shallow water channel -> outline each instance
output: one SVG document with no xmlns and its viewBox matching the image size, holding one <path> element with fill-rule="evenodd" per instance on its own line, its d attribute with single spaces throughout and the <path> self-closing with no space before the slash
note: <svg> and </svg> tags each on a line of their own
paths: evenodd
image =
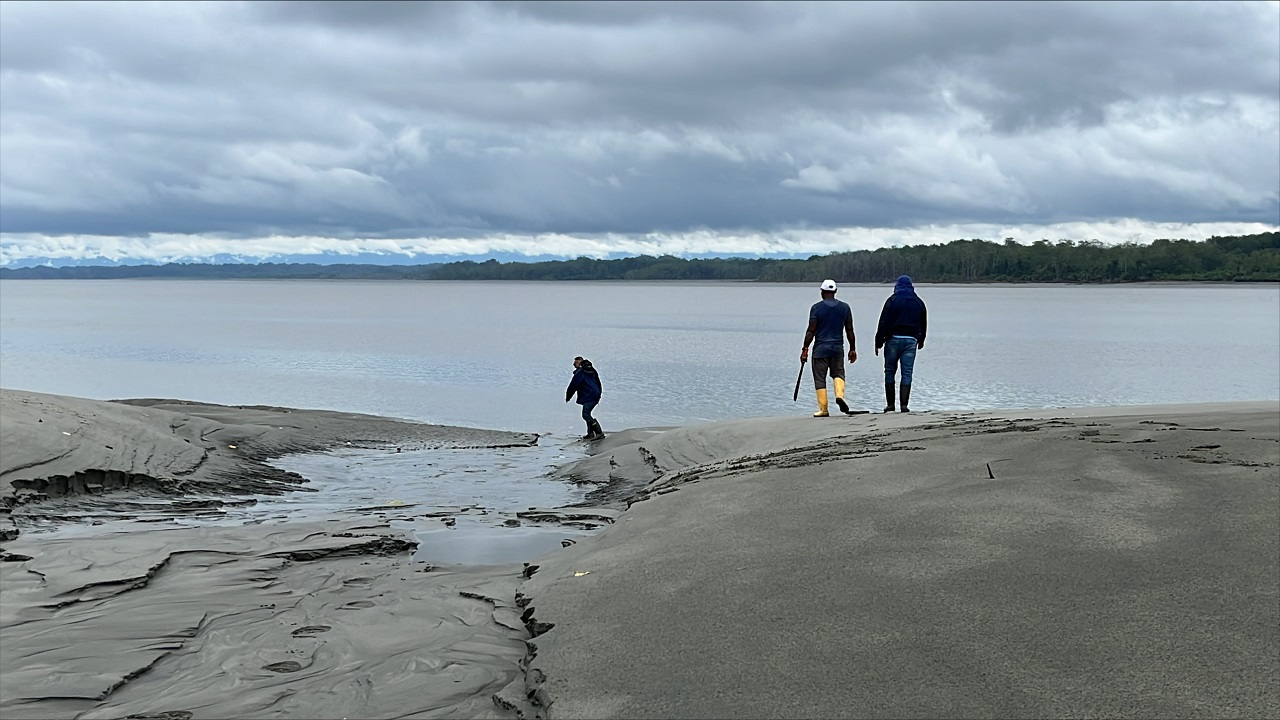
<svg viewBox="0 0 1280 720">
<path fill-rule="evenodd" d="M 303 512 L 315 518 L 327 513 L 364 514 L 392 520 L 392 525 L 409 531 L 420 541 L 414 559 L 435 563 L 477 565 L 527 561 L 600 528 L 604 521 L 550 521 L 528 518 L 527 513 L 581 503 L 590 489 L 552 477 L 556 467 L 585 456 L 561 440 L 543 437 L 535 447 L 482 450 L 440 450 L 391 453 L 363 450 L 290 456 L 272 464 L 308 478 L 316 493 L 297 493 L 263 504 L 277 512 Z"/>
<path fill-rule="evenodd" d="M 413 559 L 439 565 L 483 565 L 525 562 L 598 530 L 608 523 L 608 517 L 568 517 L 545 511 L 582 502 L 590 488 L 557 478 L 556 468 L 586 455 L 578 439 L 543 435 L 535 446 L 491 449 L 444 449 L 396 452 L 384 450 L 350 449 L 286 456 L 270 463 L 307 479 L 297 490 L 280 495 L 190 495 L 181 497 L 132 491 L 62 498 L 15 509 L 14 516 L 24 534 L 87 535 L 125 530 L 206 525 L 233 525 L 366 517 L 406 532 L 420 542 Z"/>
</svg>

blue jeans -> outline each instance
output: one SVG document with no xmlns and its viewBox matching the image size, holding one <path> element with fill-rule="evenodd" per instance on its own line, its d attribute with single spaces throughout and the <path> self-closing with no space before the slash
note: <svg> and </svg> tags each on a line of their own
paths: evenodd
<svg viewBox="0 0 1280 720">
<path fill-rule="evenodd" d="M 591 426 L 594 421 L 591 412 L 598 405 L 598 401 L 596 402 L 586 403 L 582 405 L 582 417 L 586 423 L 588 428 L 589 433 L 591 430 Z"/>
<path fill-rule="evenodd" d="M 888 339 L 884 347 L 885 384 L 894 384 L 899 362 L 901 363 L 902 371 L 901 385 L 911 385 L 914 364 L 917 348 L 916 338 L 893 336 Z"/>
</svg>

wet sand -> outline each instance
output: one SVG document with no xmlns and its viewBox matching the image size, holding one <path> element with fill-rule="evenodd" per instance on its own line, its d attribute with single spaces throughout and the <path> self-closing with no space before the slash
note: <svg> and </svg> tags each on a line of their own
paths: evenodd
<svg viewBox="0 0 1280 720">
<path fill-rule="evenodd" d="M 583 477 L 616 482 L 627 476 L 649 481 L 624 514 L 602 534 L 541 558 L 537 573 L 522 587 L 536 635 L 527 685 L 545 716 L 556 718 L 1073 717 L 1280 717 L 1280 403 L 809 418 L 758 418 L 681 428 L 620 444 L 568 470 Z"/>
<path fill-rule="evenodd" d="M 581 507 L 526 511 L 522 521 L 615 523 L 523 566 L 433 567 L 412 558 L 413 542 L 380 514 L 361 519 L 189 528 L 155 527 L 81 537 L 25 533 L 0 548 L 0 715 L 7 717 L 1071 717 L 1280 717 L 1280 409 L 1275 402 L 1160 407 L 749 419 L 678 428 L 641 428 L 609 434 L 592 456 L 562 468 L 563 478 L 592 488 Z M 355 443 L 371 447 L 495 447 L 532 441 L 534 436 L 445 428 L 337 413 L 195 405 L 170 401 L 102 403 L 0 390 L 0 498 L 16 509 L 62 492 L 127 497 L 110 487 L 156 487 L 172 494 L 285 492 L 301 479 L 266 463 L 280 454 Z"/>
<path fill-rule="evenodd" d="M 172 400 L 140 399 L 105 402 L 0 388 L 0 514 L 0 540 L 17 537 L 10 510 L 23 504 L 71 495 L 95 494 L 117 489 L 156 490 L 175 496 L 186 494 L 278 494 L 304 488 L 301 476 L 269 465 L 268 461 L 291 454 L 347 447 L 402 449 L 485 448 L 532 445 L 538 435 L 440 426 L 358 414 L 257 406 L 227 406 Z"/>
<path fill-rule="evenodd" d="M 521 676 L 527 634 L 513 601 L 521 578 L 516 568 L 447 569 L 409 560 L 412 545 L 382 525 L 354 523 L 133 531 L 86 539 L 43 540 L 33 533 L 7 547 L 10 557 L 29 553 L 31 560 L 0 563 L 3 592 L 0 704 L 4 717 L 171 718 L 505 717 L 492 698 Z"/>
<path fill-rule="evenodd" d="M 210 504 L 307 489 L 302 477 L 267 463 L 289 453 L 358 447 L 405 450 L 508 447 L 532 444 L 537 435 L 443 427 L 354 414 L 261 407 L 231 407 L 166 400 L 97 401 L 5 390 L 0 391 L 0 501 L 7 525 L 0 561 L 0 711 L 3 717 L 168 718 L 513 717 L 522 704 L 526 630 L 515 602 L 523 566 L 439 567 L 411 559 L 416 542 L 391 526 L 390 517 L 414 514 L 412 507 L 373 508 L 361 519 L 187 527 L 116 521 L 84 533 L 19 532 L 12 515 L 60 504 L 77 510 L 90 501 L 127 519 L 132 508 L 161 495 L 171 497 L 170 513 L 210 511 Z"/>
</svg>

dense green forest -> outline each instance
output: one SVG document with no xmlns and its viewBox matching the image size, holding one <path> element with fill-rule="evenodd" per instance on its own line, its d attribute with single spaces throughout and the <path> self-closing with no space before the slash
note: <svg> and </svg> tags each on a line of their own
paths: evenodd
<svg viewBox="0 0 1280 720">
<path fill-rule="evenodd" d="M 0 278 L 106 279 L 131 277 L 198 278 L 491 280 L 743 280 L 773 282 L 816 282 L 828 277 L 843 282 L 886 283 L 905 273 L 920 283 L 1045 282 L 1096 283 L 1160 281 L 1280 281 L 1280 231 L 1245 236 L 1215 237 L 1202 241 L 1159 239 L 1148 245 L 1128 244 L 1109 246 L 1097 242 L 1039 241 L 1027 246 L 1008 240 L 1002 243 L 979 240 L 958 240 L 945 244 L 835 253 L 803 259 L 688 258 L 643 256 L 603 260 L 586 258 L 531 263 L 487 261 L 466 261 L 431 265 L 203 264 L 175 264 L 143 266 L 0 269 Z"/>
</svg>

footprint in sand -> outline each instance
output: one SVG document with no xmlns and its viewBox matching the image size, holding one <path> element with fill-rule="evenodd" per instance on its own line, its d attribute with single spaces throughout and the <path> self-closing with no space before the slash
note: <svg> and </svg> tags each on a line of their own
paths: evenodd
<svg viewBox="0 0 1280 720">
<path fill-rule="evenodd" d="M 157 713 L 135 714 L 129 715 L 126 720 L 191 720 L 194 714 L 188 711 L 175 710 Z"/>
<path fill-rule="evenodd" d="M 313 636 L 331 630 L 331 626 L 323 625 L 314 625 L 310 626 L 305 626 L 292 631 L 291 635 L 296 637 L 305 636 Z"/>
<path fill-rule="evenodd" d="M 279 673 L 291 673 L 296 672 L 302 669 L 301 664 L 295 661 L 283 661 L 263 666 L 263 669 Z"/>
<path fill-rule="evenodd" d="M 375 603 L 368 600 L 357 600 L 346 603 L 338 609 L 357 609 L 374 607 Z"/>
</svg>

